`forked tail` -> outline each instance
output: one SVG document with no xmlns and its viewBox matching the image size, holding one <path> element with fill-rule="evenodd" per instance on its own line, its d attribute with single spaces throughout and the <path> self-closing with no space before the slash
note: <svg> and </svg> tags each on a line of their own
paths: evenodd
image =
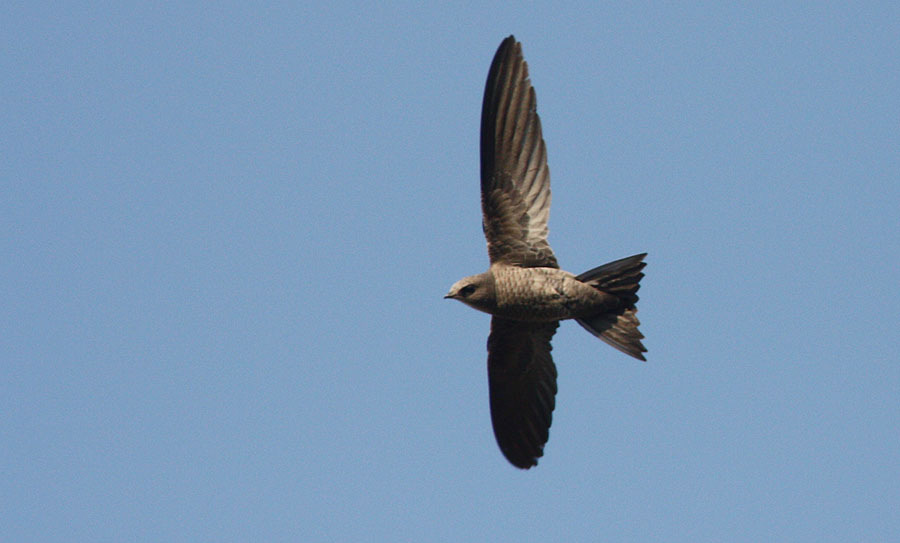
<svg viewBox="0 0 900 543">
<path fill-rule="evenodd" d="M 647 352 L 640 340 L 644 337 L 638 329 L 640 323 L 636 316 L 639 284 L 644 275 L 641 270 L 647 265 L 643 262 L 646 252 L 602 265 L 579 275 L 577 279 L 599 290 L 616 296 L 620 302 L 618 309 L 584 319 L 577 319 L 577 322 L 594 335 L 619 350 L 640 360 L 646 360 L 642 353 Z"/>
</svg>

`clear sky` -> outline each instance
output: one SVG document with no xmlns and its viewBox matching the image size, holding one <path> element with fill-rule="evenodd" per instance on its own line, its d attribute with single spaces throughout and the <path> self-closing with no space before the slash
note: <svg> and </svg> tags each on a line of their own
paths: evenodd
<svg viewBox="0 0 900 543">
<path fill-rule="evenodd" d="M 164 4 L 5 2 L 0 9 L 0 410 L 0 541 L 900 541 L 900 10 L 897 3 L 698 3 L 631 3 L 627 6 L 388 3 L 381 7 L 293 2 L 251 7 L 249 3 Z M 484 79 L 498 43 L 511 32 L 522 42 L 537 94 L 554 185 L 549 239 L 563 268 L 576 273 L 635 252 L 649 252 L 639 308 L 649 361 L 640 364 L 567 322 L 553 340 L 560 385 L 550 440 L 538 467 L 524 473 L 507 464 L 495 444 L 489 420 L 485 345 L 490 317 L 442 297 L 453 282 L 488 266 L 479 208 L 478 128 Z"/>
</svg>

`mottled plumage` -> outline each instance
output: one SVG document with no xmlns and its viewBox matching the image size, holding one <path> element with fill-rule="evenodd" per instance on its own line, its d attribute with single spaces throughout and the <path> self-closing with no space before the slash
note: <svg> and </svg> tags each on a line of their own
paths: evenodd
<svg viewBox="0 0 900 543">
<path fill-rule="evenodd" d="M 499 47 L 488 74 L 482 110 L 481 135 L 481 188 L 484 231 L 491 265 L 487 272 L 464 278 L 453 285 L 446 296 L 493 315 L 488 343 L 488 367 L 491 415 L 494 431 L 500 450 L 513 465 L 526 469 L 536 464 L 548 439 L 555 402 L 557 372 L 551 356 L 551 340 L 561 320 L 574 319 L 594 335 L 635 358 L 644 360 L 635 304 L 645 258 L 644 253 L 606 264 L 577 276 L 560 269 L 547 240 L 550 202 L 550 178 L 534 90 L 530 83 L 520 44 L 510 35 Z"/>
</svg>

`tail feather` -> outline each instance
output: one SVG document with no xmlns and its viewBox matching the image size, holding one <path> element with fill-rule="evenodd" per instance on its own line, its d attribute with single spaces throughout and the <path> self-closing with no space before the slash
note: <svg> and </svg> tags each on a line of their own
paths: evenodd
<svg viewBox="0 0 900 543">
<path fill-rule="evenodd" d="M 645 267 L 646 252 L 612 262 L 586 272 L 576 277 L 581 281 L 618 298 L 620 302 L 619 309 L 587 318 L 577 319 L 577 322 L 594 335 L 615 348 L 640 360 L 646 360 L 643 354 L 646 350 L 640 340 L 645 338 L 638 329 L 640 323 L 636 316 L 639 284 L 644 275 L 641 270 Z"/>
</svg>

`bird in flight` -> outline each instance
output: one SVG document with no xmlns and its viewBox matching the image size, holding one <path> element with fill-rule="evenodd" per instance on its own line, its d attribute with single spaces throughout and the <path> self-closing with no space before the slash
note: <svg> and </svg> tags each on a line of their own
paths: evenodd
<svg viewBox="0 0 900 543">
<path fill-rule="evenodd" d="M 493 429 L 499 448 L 511 464 L 524 470 L 536 465 L 548 440 L 555 402 L 557 371 L 551 356 L 551 340 L 561 320 L 573 319 L 598 338 L 630 356 L 645 361 L 636 306 L 645 253 L 621 259 L 576 275 L 560 269 L 547 240 L 550 202 L 550 180 L 536 99 L 519 42 L 511 35 L 502 42 L 493 59 L 486 82 L 481 119 L 481 203 L 490 264 L 488 271 L 456 281 L 445 296 L 492 315 L 491 330 L 487 344 L 490 406 Z"/>
</svg>

